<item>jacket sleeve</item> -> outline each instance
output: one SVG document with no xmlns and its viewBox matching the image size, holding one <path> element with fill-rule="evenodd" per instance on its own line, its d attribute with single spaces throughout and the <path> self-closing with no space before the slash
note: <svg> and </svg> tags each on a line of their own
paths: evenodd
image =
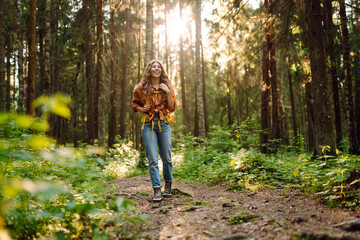
<svg viewBox="0 0 360 240">
<path fill-rule="evenodd" d="M 175 92 L 173 87 L 171 87 L 172 96 L 174 101 L 174 105 L 173 108 L 167 107 L 169 108 L 167 108 L 169 112 L 174 112 L 176 108 L 177 103 L 176 102 Z"/>
<path fill-rule="evenodd" d="M 141 104 L 141 100 L 142 88 L 138 85 L 137 85 L 134 90 L 133 94 L 133 98 L 131 104 L 131 106 L 134 112 L 137 112 L 136 108 L 139 106 L 141 106 L 144 104 Z"/>
</svg>

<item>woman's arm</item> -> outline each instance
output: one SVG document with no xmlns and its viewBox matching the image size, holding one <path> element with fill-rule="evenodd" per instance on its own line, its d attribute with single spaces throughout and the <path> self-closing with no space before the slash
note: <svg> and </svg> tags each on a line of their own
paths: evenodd
<svg viewBox="0 0 360 240">
<path fill-rule="evenodd" d="M 167 107 L 170 112 L 176 111 L 175 110 L 176 104 L 175 99 L 175 95 L 174 91 L 169 89 L 169 88 L 166 84 L 162 83 L 161 83 L 159 87 L 161 89 L 166 93 L 167 99 Z"/>
<path fill-rule="evenodd" d="M 138 111 L 141 112 L 146 113 L 151 109 L 151 105 L 145 104 L 144 105 L 141 101 L 142 89 L 140 86 L 136 86 L 133 93 L 133 98 L 131 104 L 131 108 L 132 106 L 133 111 L 138 112 Z"/>
</svg>

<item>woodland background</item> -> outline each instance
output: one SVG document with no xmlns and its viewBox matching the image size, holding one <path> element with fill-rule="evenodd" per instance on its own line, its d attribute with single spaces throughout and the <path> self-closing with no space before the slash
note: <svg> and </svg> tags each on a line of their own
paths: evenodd
<svg viewBox="0 0 360 240">
<path fill-rule="evenodd" d="M 254 119 L 260 124 L 262 151 L 265 152 L 270 139 L 284 144 L 301 145 L 312 151 L 320 152 L 319 145 L 329 146 L 331 151 L 335 151 L 335 145 L 339 148 L 348 147 L 351 153 L 359 154 L 360 117 L 359 56 L 359 1 L 266 1 L 261 3 L 261 8 L 254 9 L 247 1 L 209 1 L 202 5 L 197 1 L 60 1 L 8 1 L 2 1 L 0 52 L 1 111 L 26 112 L 33 116 L 41 116 L 41 111 L 35 111 L 31 104 L 36 97 L 62 92 L 72 97 L 72 120 L 50 117 L 50 134 L 62 144 L 69 142 L 91 142 L 98 138 L 100 145 L 105 146 L 105 137 L 111 147 L 116 136 L 133 141 L 136 148 L 140 146 L 138 117 L 129 108 L 133 88 L 140 80 L 145 63 L 154 58 L 163 62 L 177 90 L 178 108 L 174 129 L 205 137 L 210 125 L 239 126 L 245 119 Z"/>
<path fill-rule="evenodd" d="M 360 0 L 267 0 L 258 2 L 246 0 L 221 1 L 201 0 L 178 1 L 128 0 L 1 0 L 0 5 L 0 152 L 3 183 L 1 192 L 2 208 L 15 199 L 21 204 L 9 211 L 1 210 L 0 221 L 3 217 L 12 236 L 34 236 L 51 233 L 42 217 L 29 218 L 27 212 L 46 207 L 50 218 L 64 210 L 67 214 L 57 220 L 72 230 L 60 234 L 87 236 L 89 230 L 106 223 L 89 216 L 91 209 L 108 209 L 100 205 L 106 200 L 96 197 L 102 192 L 99 181 L 109 176 L 123 177 L 128 175 L 129 166 L 135 172 L 145 166 L 140 130 L 140 115 L 133 112 L 130 107 L 133 87 L 140 81 L 146 63 L 155 58 L 162 62 L 176 89 L 177 109 L 173 116 L 177 123 L 172 123 L 174 158 L 183 160 L 175 174 L 190 181 L 222 182 L 225 178 L 234 189 L 242 189 L 255 181 L 277 186 L 285 183 L 312 193 L 328 190 L 323 196 L 330 205 L 353 207 L 357 205 L 360 179 L 358 158 L 360 138 Z M 29 199 L 35 203 L 43 201 L 43 188 L 27 188 L 29 181 L 55 179 L 75 187 L 70 191 L 60 190 L 52 185 L 48 186 L 45 196 L 61 193 L 63 204 L 73 203 L 72 207 L 61 208 L 57 204 L 29 206 Z M 123 201 L 110 203 L 110 210 L 119 211 L 129 210 L 127 217 L 133 214 L 132 203 Z M 78 220 L 82 227 L 75 230 L 66 225 L 67 217 Z M 27 224 L 33 227 L 34 232 L 21 228 Z M 68 180 L 68 174 L 79 171 Z M 72 161 L 74 165 L 67 166 L 66 161 Z M 144 221 L 141 217 L 133 222 Z M 105 156 L 102 160 L 97 154 Z M 90 217 L 93 221 L 87 224 Z"/>
</svg>

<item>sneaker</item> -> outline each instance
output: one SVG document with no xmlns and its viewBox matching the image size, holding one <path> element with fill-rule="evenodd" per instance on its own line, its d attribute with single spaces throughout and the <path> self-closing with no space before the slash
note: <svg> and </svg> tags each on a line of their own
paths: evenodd
<svg viewBox="0 0 360 240">
<path fill-rule="evenodd" d="M 170 198 L 171 196 L 171 188 L 172 182 L 167 182 L 166 180 L 165 185 L 165 187 L 163 195 L 164 198 Z"/>
<path fill-rule="evenodd" d="M 162 200 L 161 188 L 154 188 L 154 193 L 153 202 L 161 202 Z"/>
</svg>

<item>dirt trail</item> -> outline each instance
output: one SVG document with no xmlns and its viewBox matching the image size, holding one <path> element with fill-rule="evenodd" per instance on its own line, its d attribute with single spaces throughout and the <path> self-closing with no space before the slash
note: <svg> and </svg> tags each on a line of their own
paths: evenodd
<svg viewBox="0 0 360 240">
<path fill-rule="evenodd" d="M 208 187 L 196 184 L 188 184 L 178 180 L 173 183 L 174 193 L 171 199 L 165 199 L 160 203 L 151 202 L 152 194 L 151 184 L 147 176 L 136 177 L 115 180 L 114 184 L 118 187 L 114 194 L 134 200 L 138 205 L 142 212 L 149 216 L 148 222 L 149 226 L 143 233 L 141 239 L 360 239 L 360 231 L 348 232 L 338 229 L 333 225 L 360 218 L 360 212 L 337 209 L 329 209 L 316 201 L 296 192 L 285 193 L 277 189 L 267 189 L 246 194 L 239 192 L 226 192 L 223 186 Z"/>
</svg>

